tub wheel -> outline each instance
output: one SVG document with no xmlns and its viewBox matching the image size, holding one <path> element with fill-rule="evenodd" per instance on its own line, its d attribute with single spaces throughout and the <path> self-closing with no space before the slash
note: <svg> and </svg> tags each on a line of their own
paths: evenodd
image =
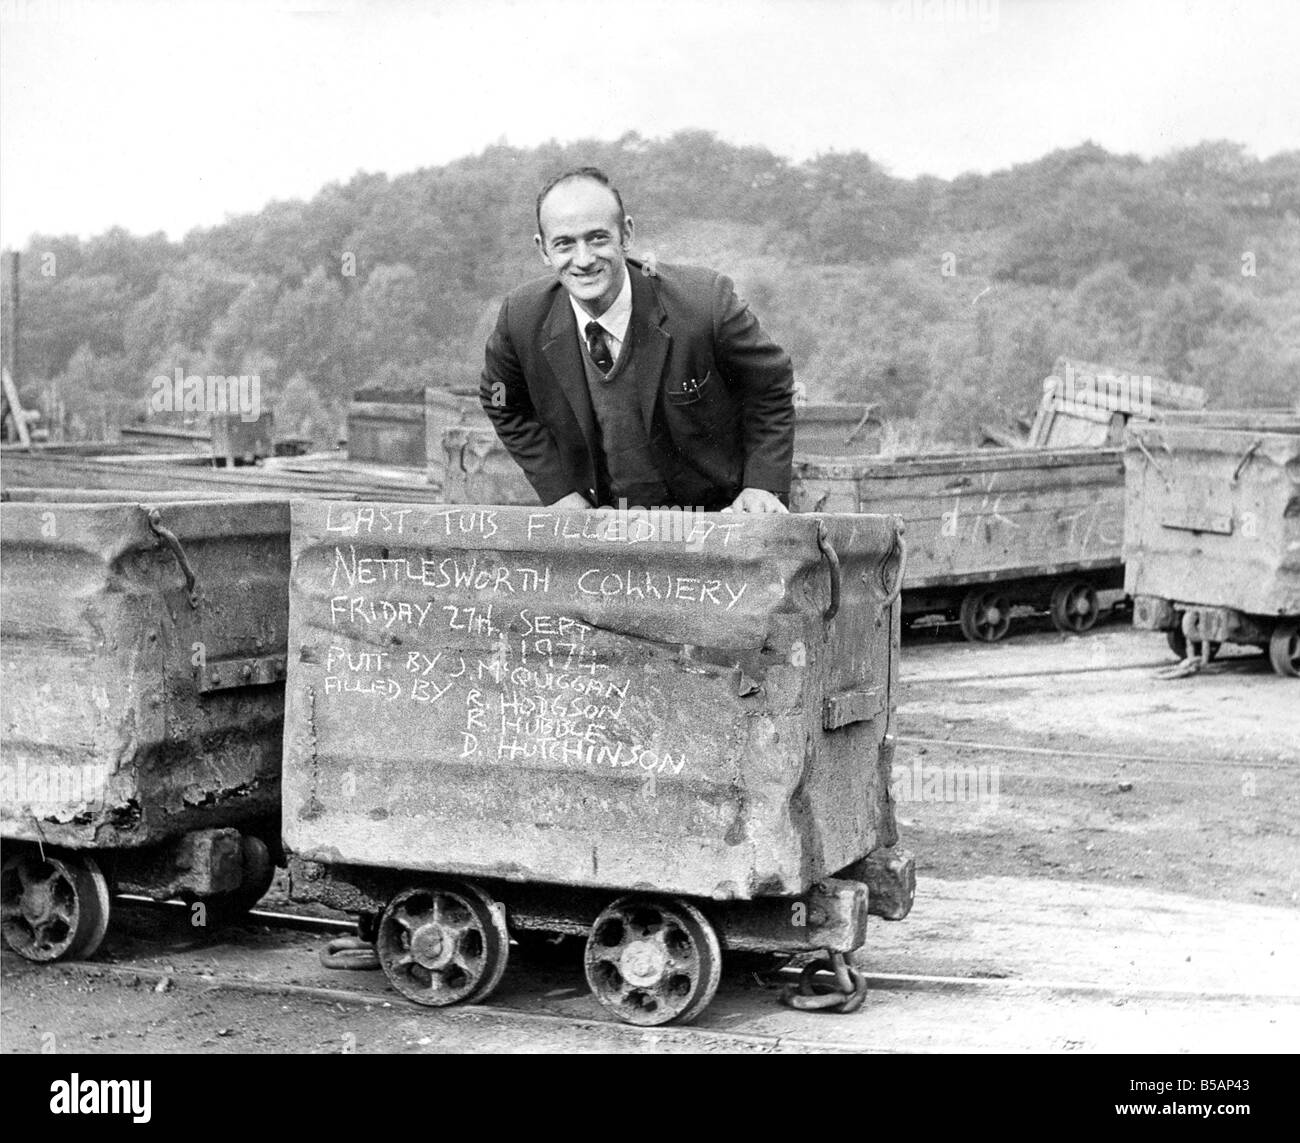
<svg viewBox="0 0 1300 1143">
<path fill-rule="evenodd" d="M 245 920 L 249 911 L 256 907 L 271 887 L 274 880 L 275 868 L 268 846 L 259 836 L 247 834 L 240 840 L 245 881 L 237 890 L 207 898 L 205 903 L 213 923 L 217 925 L 237 924 Z"/>
<path fill-rule="evenodd" d="M 106 933 L 110 912 L 110 895 L 107 882 L 97 863 L 87 855 L 65 852 L 56 855 L 47 851 L 44 860 L 35 849 L 8 858 L 0 871 L 0 931 L 7 946 L 26 959 L 39 962 L 91 957 L 98 949 Z"/>
<path fill-rule="evenodd" d="M 1065 633 L 1080 634 L 1092 628 L 1097 621 L 1099 610 L 1097 593 L 1091 584 L 1085 580 L 1063 580 L 1054 587 L 1051 598 L 1050 613 L 1052 621 L 1057 630 Z"/>
<path fill-rule="evenodd" d="M 504 908 L 475 886 L 458 882 L 405 889 L 391 900 L 377 923 L 376 949 L 380 963 L 390 983 L 399 993 L 419 1004 L 436 1007 L 483 1000 L 497 987 L 504 973 L 509 955 L 509 939 Z"/>
<path fill-rule="evenodd" d="M 1268 650 L 1271 665 L 1278 674 L 1284 676 L 1300 676 L 1300 622 L 1292 620 L 1279 623 L 1274 629 L 1271 636 Z"/>
<path fill-rule="evenodd" d="M 963 635 L 970 641 L 991 643 L 999 640 L 1009 631 L 1011 606 L 1009 599 L 1004 593 L 995 589 L 984 589 L 976 588 L 969 592 L 962 601 L 960 612 L 960 624 Z"/>
<path fill-rule="evenodd" d="M 689 1022 L 698 1016 L 715 996 L 721 974 L 721 947 L 712 925 L 694 905 L 681 900 L 662 901 L 651 898 L 630 896 L 617 899 L 598 916 L 587 939 L 584 962 L 587 980 L 598 1001 L 621 1020 L 638 1026 Z"/>
</svg>

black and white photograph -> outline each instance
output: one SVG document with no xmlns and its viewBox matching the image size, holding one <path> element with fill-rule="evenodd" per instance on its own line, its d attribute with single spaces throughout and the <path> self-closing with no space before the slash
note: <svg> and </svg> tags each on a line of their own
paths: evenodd
<svg viewBox="0 0 1300 1143">
<path fill-rule="evenodd" d="M 0 1050 L 30 1072 L 23 1113 L 165 1127 L 190 1082 L 259 1090 L 286 1056 L 351 1057 L 362 1090 L 424 1093 L 420 1056 L 871 1056 L 854 1090 L 898 1107 L 932 1103 L 958 1058 L 996 1057 L 1068 1084 L 1082 1124 L 1259 1119 L 1285 1094 L 1265 1081 L 1300 1041 L 1300 5 L 1284 0 L 0 0 L 0 910 Z M 332 1078 L 302 1096 L 326 1128 Z"/>
</svg>

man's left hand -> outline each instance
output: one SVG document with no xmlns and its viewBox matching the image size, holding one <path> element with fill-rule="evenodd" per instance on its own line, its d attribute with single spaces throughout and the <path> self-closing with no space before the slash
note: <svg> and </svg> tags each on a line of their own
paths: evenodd
<svg viewBox="0 0 1300 1143">
<path fill-rule="evenodd" d="M 766 490 L 754 488 L 745 488 L 729 507 L 723 508 L 723 512 L 788 514 L 789 510 L 776 495 Z"/>
</svg>

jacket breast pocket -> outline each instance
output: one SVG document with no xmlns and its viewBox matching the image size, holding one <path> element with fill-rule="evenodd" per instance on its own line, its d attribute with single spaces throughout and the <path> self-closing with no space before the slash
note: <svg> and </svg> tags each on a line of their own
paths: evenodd
<svg viewBox="0 0 1300 1143">
<path fill-rule="evenodd" d="M 712 371 L 708 371 L 702 378 L 687 377 L 678 384 L 670 384 L 665 393 L 665 398 L 668 403 L 677 406 L 688 406 L 704 400 L 711 394 L 716 385 L 716 378 Z"/>
</svg>

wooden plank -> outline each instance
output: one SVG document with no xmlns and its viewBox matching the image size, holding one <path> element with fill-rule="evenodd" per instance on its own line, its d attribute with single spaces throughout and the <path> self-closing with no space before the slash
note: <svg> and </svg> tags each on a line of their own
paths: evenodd
<svg viewBox="0 0 1300 1143">
<path fill-rule="evenodd" d="M 18 397 L 17 389 L 7 368 L 2 371 L 4 393 L 9 405 L 10 411 L 21 445 L 29 447 L 32 443 L 27 424 L 27 415 Z"/>
<path fill-rule="evenodd" d="M 1206 403 L 1206 392 L 1199 386 L 1174 382 L 1160 376 L 1062 356 L 1054 363 L 1053 374 L 1064 382 L 1062 391 L 1068 395 L 1090 392 L 1097 395 L 1095 403 L 1110 404 L 1119 411 L 1138 415 L 1145 409 L 1168 409 L 1191 410 L 1203 409 Z"/>
<path fill-rule="evenodd" d="M 918 474 L 945 475 L 969 475 L 992 472 L 1011 472 L 1024 469 L 1037 470 L 1104 468 L 1110 465 L 1118 474 L 1122 469 L 1123 449 L 1116 447 L 1103 449 L 1088 448 L 1054 449 L 978 450 L 963 452 L 900 455 L 892 458 L 817 458 L 795 457 L 794 470 L 798 477 L 861 478 L 915 480 Z"/>
<path fill-rule="evenodd" d="M 184 464 L 159 464 L 156 457 L 142 459 L 155 463 L 135 463 L 62 456 L 43 456 L 6 452 L 0 471 L 0 482 L 7 486 L 102 489 L 122 488 L 179 490 L 196 489 L 220 489 L 231 495 L 293 495 L 329 498 L 340 495 L 361 494 L 367 498 L 386 501 L 439 502 L 439 489 L 426 482 L 420 469 L 412 469 L 409 479 L 366 473 L 363 468 L 335 468 L 315 473 L 298 472 L 292 469 L 261 465 L 231 470 Z"/>
</svg>

